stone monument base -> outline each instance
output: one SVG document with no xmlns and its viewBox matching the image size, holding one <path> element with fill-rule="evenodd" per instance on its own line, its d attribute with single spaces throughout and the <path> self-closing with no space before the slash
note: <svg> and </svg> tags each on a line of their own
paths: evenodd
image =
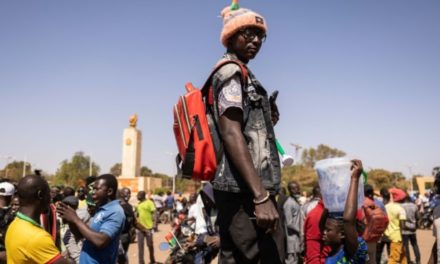
<svg viewBox="0 0 440 264">
<path fill-rule="evenodd" d="M 149 191 L 153 191 L 158 188 L 162 188 L 162 179 L 159 178 L 147 177 L 123 178 L 119 177 L 118 180 L 119 189 L 126 187 L 130 189 L 132 193 L 136 193 L 140 191 L 144 191 L 148 193 Z"/>
</svg>

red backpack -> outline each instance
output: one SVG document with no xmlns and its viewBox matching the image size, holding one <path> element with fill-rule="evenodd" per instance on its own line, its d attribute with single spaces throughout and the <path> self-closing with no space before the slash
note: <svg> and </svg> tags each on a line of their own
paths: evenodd
<svg viewBox="0 0 440 264">
<path fill-rule="evenodd" d="M 245 67 L 241 62 L 233 60 L 224 60 L 219 63 L 212 72 L 202 89 L 195 88 L 190 82 L 185 85 L 187 93 L 179 97 L 178 101 L 174 106 L 174 118 L 173 129 L 179 153 L 176 158 L 179 174 L 184 178 L 200 181 L 208 181 L 212 180 L 223 152 L 222 145 L 217 151 L 212 140 L 212 133 L 216 133 L 216 126 L 214 122 L 214 115 L 210 110 L 214 103 L 214 98 L 211 81 L 212 77 L 216 71 L 226 64 L 231 63 L 237 64 L 241 70 L 243 84 L 247 83 L 247 71 Z M 210 117 L 206 116 L 210 112 Z"/>
<path fill-rule="evenodd" d="M 370 198 L 365 198 L 363 209 L 364 213 L 364 219 L 365 229 L 362 235 L 363 239 L 367 242 L 377 242 L 381 237 L 385 231 L 388 225 L 389 221 L 387 214 L 378 206 L 372 201 L 366 201 Z"/>
</svg>

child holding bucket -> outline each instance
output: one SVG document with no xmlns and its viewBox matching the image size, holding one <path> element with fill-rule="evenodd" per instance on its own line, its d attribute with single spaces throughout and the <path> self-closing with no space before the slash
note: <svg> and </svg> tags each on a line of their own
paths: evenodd
<svg viewBox="0 0 440 264">
<path fill-rule="evenodd" d="M 368 257 L 367 246 L 364 240 L 358 234 L 356 226 L 356 219 L 358 192 L 358 186 L 363 169 L 361 160 L 352 160 L 351 177 L 347 198 L 345 204 L 345 208 L 342 216 L 324 211 L 321 221 L 321 227 L 323 230 L 323 242 L 331 247 L 331 251 L 325 262 L 327 264 L 338 264 L 351 263 L 362 264 L 366 262 Z"/>
</svg>

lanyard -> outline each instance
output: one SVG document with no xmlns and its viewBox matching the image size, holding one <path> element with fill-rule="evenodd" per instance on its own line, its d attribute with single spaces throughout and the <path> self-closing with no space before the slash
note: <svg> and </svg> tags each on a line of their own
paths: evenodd
<svg viewBox="0 0 440 264">
<path fill-rule="evenodd" d="M 36 226 L 40 227 L 40 225 L 31 218 L 26 215 L 22 214 L 24 213 L 18 212 L 17 212 L 16 216 L 21 219 L 30 223 Z"/>
</svg>

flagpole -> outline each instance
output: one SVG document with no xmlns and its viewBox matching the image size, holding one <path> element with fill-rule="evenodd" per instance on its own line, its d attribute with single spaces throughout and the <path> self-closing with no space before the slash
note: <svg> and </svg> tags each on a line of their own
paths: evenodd
<svg viewBox="0 0 440 264">
<path fill-rule="evenodd" d="M 181 249 L 183 249 L 178 240 L 176 236 L 175 236 L 173 231 L 171 231 L 172 234 L 174 238 L 175 238 L 178 245 Z"/>
<path fill-rule="evenodd" d="M 26 173 L 26 160 L 27 158 L 25 154 L 23 165 L 23 177 L 27 176 L 25 175 Z"/>
</svg>

